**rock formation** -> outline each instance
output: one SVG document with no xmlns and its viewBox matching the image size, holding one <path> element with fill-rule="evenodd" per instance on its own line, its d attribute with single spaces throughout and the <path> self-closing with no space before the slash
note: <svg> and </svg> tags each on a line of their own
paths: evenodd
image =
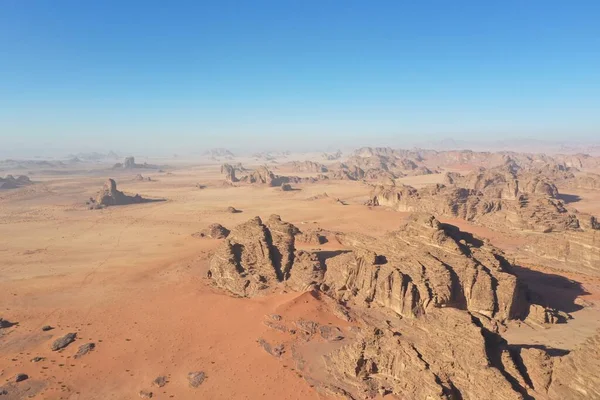
<svg viewBox="0 0 600 400">
<path fill-rule="evenodd" d="M 235 157 L 233 153 L 227 149 L 223 148 L 213 148 L 203 153 L 204 155 L 209 156 L 214 159 L 219 158 L 233 159 Z"/>
<path fill-rule="evenodd" d="M 118 190 L 116 182 L 112 179 L 108 179 L 105 183 L 102 190 L 98 195 L 92 205 L 93 208 L 100 208 L 110 206 L 123 205 L 141 203 L 148 201 L 137 194 L 134 196 L 129 196 Z"/>
<path fill-rule="evenodd" d="M 221 173 L 226 175 L 225 178 L 226 182 L 233 183 L 238 182 L 238 180 L 235 174 L 236 170 L 235 169 L 232 165 L 228 164 L 223 164 L 220 169 Z"/>
<path fill-rule="evenodd" d="M 304 178 L 293 176 L 282 176 L 274 174 L 267 166 L 261 166 L 251 171 L 246 175 L 239 178 L 236 175 L 236 171 L 242 171 L 234 166 L 227 164 L 223 164 L 221 167 L 221 173 L 226 175 L 226 182 L 231 183 L 239 182 L 243 183 L 252 184 L 266 185 L 274 187 L 279 187 L 285 184 L 311 182 L 315 182 L 317 178 Z M 242 170 L 244 171 L 248 171 L 245 169 Z"/>
<path fill-rule="evenodd" d="M 270 170 L 264 166 L 260 166 L 249 174 L 240 180 L 244 182 L 251 183 L 265 184 L 269 186 L 280 186 L 283 182 Z"/>
<path fill-rule="evenodd" d="M 340 159 L 342 157 L 342 153 L 339 149 L 337 152 L 333 153 L 324 153 L 322 154 L 322 158 L 329 161 L 336 160 Z"/>
<path fill-rule="evenodd" d="M 12 175 L 6 175 L 6 178 L 0 178 L 0 190 L 5 189 L 14 189 L 25 186 L 31 185 L 33 183 L 26 175 L 21 175 L 16 178 Z"/>
<path fill-rule="evenodd" d="M 398 231 L 382 239 L 350 234 L 337 235 L 337 241 L 353 249 L 328 259 L 323 281 L 330 296 L 340 301 L 353 301 L 366 305 L 374 303 L 387 308 L 404 317 L 418 317 L 433 308 L 450 307 L 465 309 L 491 319 L 500 321 L 526 316 L 526 301 L 515 277 L 505 270 L 507 262 L 499 251 L 477 242 L 467 242 L 468 237 L 452 227 L 441 224 L 432 216 L 418 215 Z M 295 235 L 300 233 L 297 228 L 273 215 L 265 224 L 257 217 L 233 229 L 228 239 L 221 247 L 211 262 L 212 277 L 216 284 L 242 296 L 251 296 L 288 279 L 295 274 Z M 304 261 L 311 258 L 306 255 Z"/>
<path fill-rule="evenodd" d="M 371 195 L 370 205 L 381 205 L 390 207 L 400 211 L 408 211 L 427 212 L 441 216 L 456 217 L 488 226 L 509 229 L 528 230 L 542 232 L 576 230 L 581 228 L 581 224 L 578 214 L 569 211 L 560 200 L 546 196 L 540 196 L 517 193 L 515 199 L 505 199 L 506 193 L 512 193 L 512 189 L 500 190 L 496 188 L 489 188 L 488 193 L 494 193 L 489 196 L 478 190 L 438 184 L 419 189 L 404 185 L 390 186 L 376 186 Z"/>
<path fill-rule="evenodd" d="M 155 169 L 159 168 L 158 166 L 146 163 L 142 164 L 138 164 L 135 162 L 135 158 L 133 156 L 129 156 L 124 159 L 123 163 L 118 163 L 114 164 L 113 169 L 133 169 L 142 168 L 151 169 Z"/>
<path fill-rule="evenodd" d="M 507 165 L 490 169 L 480 169 L 465 176 L 454 173 L 447 173 L 445 177 L 445 183 L 463 188 L 476 190 L 480 192 L 484 195 L 493 198 L 516 200 L 520 194 L 531 194 L 551 197 L 556 198 L 558 194 L 558 188 L 547 177 L 539 173 L 516 173 L 519 169 L 513 164 L 507 164 Z"/>
<path fill-rule="evenodd" d="M 292 161 L 283 165 L 290 168 L 295 172 L 303 172 L 322 173 L 326 173 L 329 169 L 324 165 L 316 162 L 310 161 Z"/>
<path fill-rule="evenodd" d="M 206 238 L 204 237 L 215 239 L 223 239 L 229 236 L 230 232 L 228 229 L 217 223 L 214 223 L 209 225 L 206 229 L 192 235 L 192 236 L 197 237 Z"/>
<path fill-rule="evenodd" d="M 141 174 L 137 174 L 134 179 L 137 181 L 148 181 L 148 182 L 152 181 L 151 177 L 145 177 Z"/>
<path fill-rule="evenodd" d="M 360 235 L 337 235 L 337 241 L 356 250 L 328 259 L 325 280 L 330 296 L 342 301 L 352 300 L 367 304 L 374 303 L 388 308 L 405 317 L 419 317 L 434 308 L 451 307 L 462 309 L 500 321 L 522 317 L 526 315 L 527 306 L 522 289 L 518 284 L 516 278 L 506 270 L 507 262 L 500 251 L 468 238 L 455 228 L 440 223 L 432 215 L 417 214 L 410 217 L 409 222 L 398 231 L 378 240 Z"/>
<path fill-rule="evenodd" d="M 523 250 L 550 263 L 557 262 L 572 268 L 585 267 L 591 274 L 600 274 L 600 225 L 595 217 L 569 209 L 559 197 L 556 185 L 544 174 L 558 176 L 569 169 L 565 167 L 548 166 L 535 169 L 524 169 L 509 160 L 504 166 L 488 170 L 479 170 L 465 176 L 454 174 L 447 174 L 445 179 L 448 186 L 439 184 L 419 189 L 403 185 L 380 185 L 375 187 L 367 204 L 388 206 L 399 211 L 410 212 L 428 212 L 438 216 L 455 217 L 499 231 L 523 235 L 524 241 Z"/>
<path fill-rule="evenodd" d="M 576 400 L 591 399 L 596 399 L 600 398 L 600 376 L 597 371 L 600 371 L 600 331 L 577 349 L 571 353 L 554 361 L 554 367 L 550 377 L 543 380 L 540 386 L 548 388 L 548 393 L 552 399 L 572 399 Z"/>
<path fill-rule="evenodd" d="M 320 265 L 317 259 L 316 266 L 310 263 L 315 261 L 308 255 L 298 256 L 295 252 L 295 236 L 299 230 L 293 225 L 282 221 L 279 216 L 273 215 L 264 223 L 258 216 L 234 228 L 227 239 L 216 252 L 210 263 L 210 274 L 215 284 L 237 295 L 250 297 L 265 291 L 281 282 L 288 281 L 296 287 L 306 287 L 314 283 L 311 277 L 319 271 Z M 298 274 L 291 279 L 294 274 L 292 267 L 297 259 L 301 267 L 297 268 Z"/>
<path fill-rule="evenodd" d="M 328 242 L 328 238 L 327 240 L 326 232 L 321 229 L 309 230 L 304 230 L 296 235 L 296 239 L 300 242 L 313 245 L 320 245 Z"/>
<path fill-rule="evenodd" d="M 500 251 L 450 225 L 442 224 L 431 215 L 417 214 L 398 230 L 378 239 L 356 234 L 337 234 L 336 239 L 348 249 L 332 253 L 295 251 L 294 234 L 300 235 L 296 228 L 275 216 L 264 223 L 257 217 L 235 228 L 211 261 L 210 275 L 215 284 L 239 296 L 256 296 L 282 285 L 301 292 L 306 290 L 325 307 L 329 307 L 346 320 L 355 321 L 349 331 L 300 319 L 290 328 L 279 314 L 264 324 L 283 333 L 294 331 L 292 344 L 279 344 L 280 352 L 263 339 L 261 345 L 272 355 L 283 360 L 286 348 L 291 348 L 296 367 L 310 383 L 325 393 L 336 394 L 349 399 L 369 399 L 381 395 L 391 394 L 408 399 L 465 399 L 598 398 L 598 335 L 581 348 L 566 356 L 541 349 L 508 344 L 498 332 L 498 326 L 510 319 L 522 319 L 533 314 L 553 316 L 553 311 L 529 302 L 528 290 L 511 271 L 512 267 Z M 309 369 L 300 349 L 315 338 L 319 332 L 323 339 L 341 343 L 334 347 L 312 347 L 311 353 L 322 351 Z"/>
</svg>

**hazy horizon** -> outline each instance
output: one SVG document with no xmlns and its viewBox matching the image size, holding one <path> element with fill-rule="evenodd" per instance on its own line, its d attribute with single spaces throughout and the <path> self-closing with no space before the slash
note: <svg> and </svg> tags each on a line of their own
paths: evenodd
<svg viewBox="0 0 600 400">
<path fill-rule="evenodd" d="M 550 1 L 486 3 L 476 2 L 451 3 L 436 1 L 413 4 L 304 1 L 300 3 L 263 1 L 240 5 L 234 2 L 204 3 L 103 2 L 97 3 L 68 1 L 25 3 L 12 0 L 3 4 L 0 16 L 0 73 L 4 76 L 0 96 L 0 154 L 64 154 L 88 151 L 144 152 L 148 154 L 194 153 L 221 146 L 237 151 L 294 150 L 306 151 L 342 147 L 376 146 L 411 147 L 450 138 L 462 143 L 521 139 L 554 142 L 598 143 L 600 128 L 600 102 L 599 3 L 588 0 L 572 4 Z"/>
</svg>

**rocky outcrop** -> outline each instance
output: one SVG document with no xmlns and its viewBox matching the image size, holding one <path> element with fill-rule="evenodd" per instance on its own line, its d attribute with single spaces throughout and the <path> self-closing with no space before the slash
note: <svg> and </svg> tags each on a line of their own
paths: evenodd
<svg viewBox="0 0 600 400">
<path fill-rule="evenodd" d="M 291 273 L 286 283 L 291 289 L 301 292 L 309 290 L 314 288 L 314 285 L 317 285 L 323 281 L 325 271 L 317 255 L 316 254 L 304 251 L 296 251 L 293 262 L 293 269 L 290 269 Z"/>
<path fill-rule="evenodd" d="M 335 236 L 340 243 L 352 249 L 329 258 L 322 265 L 307 253 L 301 257 L 295 254 L 295 235 L 299 233 L 296 227 L 273 215 L 265 224 L 257 217 L 233 229 L 229 237 L 211 261 L 211 276 L 216 284 L 238 295 L 253 296 L 292 277 L 291 282 L 324 283 L 326 293 L 339 301 L 352 301 L 367 307 L 375 303 L 405 317 L 419 317 L 434 308 L 453 307 L 467 310 L 497 321 L 524 317 L 528 311 L 522 288 L 518 285 L 516 277 L 504 270 L 508 263 L 498 250 L 468 240 L 458 230 L 440 223 L 432 216 L 417 216 L 398 231 L 381 239 L 349 234 Z M 296 268 L 298 260 L 302 260 L 302 268 Z M 322 281 L 316 280 L 325 269 Z M 294 277 L 297 271 L 303 278 Z"/>
<path fill-rule="evenodd" d="M 235 157 L 233 153 L 227 149 L 223 148 L 213 148 L 203 153 L 203 155 L 208 156 L 209 156 L 214 159 L 221 158 L 229 159 L 233 159 Z"/>
<path fill-rule="evenodd" d="M 523 244 L 521 248 L 537 259 L 552 264 L 557 264 L 560 268 L 585 269 L 587 273 L 600 274 L 600 225 L 595 217 L 568 209 L 562 201 L 548 195 L 518 193 L 516 199 L 509 199 L 507 193 L 514 193 L 508 184 L 486 187 L 488 195 L 479 190 L 463 188 L 456 186 L 436 185 L 418 189 L 403 185 L 391 186 L 376 186 L 367 204 L 387 206 L 402 212 L 427 212 L 439 216 L 459 218 L 499 231 L 523 236 Z"/>
<path fill-rule="evenodd" d="M 353 301 L 368 306 L 375 304 L 387 308 L 404 317 L 420 317 L 435 308 L 448 307 L 463 309 L 500 321 L 524 317 L 527 311 L 527 302 L 515 276 L 506 270 L 507 262 L 500 251 L 473 240 L 452 227 L 442 224 L 430 215 L 413 215 L 407 224 L 397 231 L 383 238 L 375 239 L 359 235 L 337 235 L 337 241 L 356 250 L 327 259 L 327 270 L 324 282 L 328 288 L 327 293 L 341 301 Z"/>
<path fill-rule="evenodd" d="M 297 172 L 323 173 L 327 173 L 328 169 L 325 165 L 315 162 L 311 161 L 292 161 L 292 162 L 284 164 L 285 167 L 289 167 L 292 171 Z"/>
<path fill-rule="evenodd" d="M 117 183 L 112 179 L 108 179 L 105 183 L 102 190 L 98 195 L 92 205 L 93 208 L 100 208 L 110 206 L 133 204 L 147 202 L 148 200 L 143 198 L 139 195 L 131 196 L 125 194 L 117 189 Z"/>
<path fill-rule="evenodd" d="M 235 174 L 238 169 L 228 164 L 224 164 L 221 168 L 221 173 L 226 174 L 226 181 L 230 183 L 238 182 L 250 184 L 267 185 L 273 187 L 280 187 L 284 184 L 315 182 L 318 178 L 304 178 L 293 176 L 282 176 L 274 174 L 270 169 L 265 166 L 260 166 L 246 175 L 238 179 Z"/>
<path fill-rule="evenodd" d="M 373 398 L 379 395 L 392 394 L 404 399 L 493 399 L 514 400 L 526 398 L 527 388 L 518 382 L 523 378 L 501 338 L 497 343 L 485 338 L 494 335 L 477 324 L 471 316 L 459 310 L 437 310 L 431 314 L 408 325 L 401 324 L 391 329 L 383 324 L 361 329 L 355 340 L 324 356 L 331 382 L 356 398 Z"/>
<path fill-rule="evenodd" d="M 129 156 L 124 159 L 123 163 L 116 163 L 113 167 L 113 169 L 135 169 L 139 168 L 154 169 L 159 168 L 158 166 L 146 163 L 141 164 L 137 164 L 134 157 L 133 156 Z"/>
<path fill-rule="evenodd" d="M 280 188 L 281 188 L 282 191 L 291 191 L 293 190 L 292 186 L 288 183 L 283 183 Z"/>
<path fill-rule="evenodd" d="M 313 245 L 320 245 L 328 242 L 328 240 L 326 236 L 326 232 L 321 229 L 308 229 L 301 232 L 297 234 L 296 239 L 300 242 Z"/>
<path fill-rule="evenodd" d="M 129 169 L 132 168 L 136 168 L 135 158 L 132 156 L 128 157 L 126 157 L 123 163 L 123 168 Z"/>
<path fill-rule="evenodd" d="M 236 170 L 232 165 L 228 164 L 223 164 L 220 169 L 221 173 L 221 174 L 225 174 L 225 178 L 226 182 L 233 183 L 238 182 L 238 180 L 235 174 Z"/>
<path fill-rule="evenodd" d="M 348 165 L 344 163 L 339 163 L 330 167 L 328 175 L 327 175 L 329 179 L 344 180 L 349 180 L 353 181 L 360 180 L 365 178 L 365 171 L 361 168 L 355 165 Z"/>
<path fill-rule="evenodd" d="M 274 285 L 289 279 L 291 269 L 294 259 L 294 246 L 297 229 L 292 225 L 283 221 L 280 217 L 273 215 L 264 223 L 258 216 L 249 221 L 234 228 L 225 242 L 217 251 L 210 263 L 210 274 L 215 284 L 237 295 L 244 296 L 254 296 Z"/>
<path fill-rule="evenodd" d="M 326 309 L 353 325 L 342 330 L 333 324 L 322 325 L 314 321 L 300 319 L 290 326 L 282 315 L 274 315 L 264 324 L 292 340 L 275 347 L 263 339 L 258 342 L 268 353 L 287 362 L 285 349 L 291 349 L 291 356 L 307 381 L 321 391 L 352 399 L 369 399 L 390 394 L 405 399 L 505 399 L 596 398 L 598 382 L 594 374 L 598 367 L 600 334 L 583 347 L 570 354 L 521 345 L 509 345 L 497 331 L 506 320 L 526 318 L 544 324 L 562 322 L 557 320 L 568 315 L 529 302 L 531 292 L 511 273 L 512 267 L 499 250 L 451 225 L 441 223 L 431 215 L 414 214 L 399 230 L 377 238 L 356 234 L 336 233 L 335 238 L 346 250 L 311 252 L 295 250 L 294 235 L 301 235 L 295 227 L 274 215 L 265 223 L 257 217 L 235 228 L 211 260 L 209 275 L 215 284 L 239 296 L 255 296 L 277 287 L 286 287 L 298 291 L 309 291 L 307 299 L 318 302 L 319 313 Z M 335 346 L 310 345 L 312 340 L 335 342 Z M 309 352 L 317 360 L 304 359 Z M 303 346 L 310 346 L 310 352 L 302 351 Z"/>
<path fill-rule="evenodd" d="M 590 338 L 582 345 L 571 353 L 555 361 L 553 372 L 551 376 L 551 382 L 548 393 L 552 399 L 572 399 L 576 400 L 591 399 L 596 399 L 600 398 L 600 376 L 597 371 L 600 371 L 600 330 L 596 335 Z"/>
<path fill-rule="evenodd" d="M 139 181 L 148 181 L 148 182 L 152 181 L 151 177 L 144 177 L 143 175 L 139 174 L 137 174 L 134 179 L 134 180 Z"/>
<path fill-rule="evenodd" d="M 228 229 L 217 223 L 214 223 L 209 225 L 206 229 L 192 235 L 192 236 L 197 237 L 203 238 L 222 239 L 226 238 L 230 233 Z"/>
<path fill-rule="evenodd" d="M 581 273 L 600 276 L 600 231 L 597 223 L 593 223 L 590 227 L 582 230 L 569 230 L 561 232 L 532 235 L 529 235 L 522 249 L 526 251 L 532 256 L 552 266 L 558 267 L 561 269 L 569 269 Z M 596 220 L 592 218 L 592 222 Z"/>
<path fill-rule="evenodd" d="M 16 178 L 12 175 L 6 175 L 6 178 L 0 178 L 0 190 L 7 189 L 14 189 L 33 184 L 29 178 L 25 175 L 21 175 Z"/>
<path fill-rule="evenodd" d="M 577 230 L 582 227 L 577 214 L 569 211 L 560 200 L 551 197 L 523 194 L 519 194 L 514 200 L 502 198 L 501 192 L 493 191 L 494 195 L 486 195 L 478 190 L 438 184 L 419 189 L 404 185 L 390 186 L 376 186 L 372 192 L 369 205 L 379 205 L 391 207 L 399 211 L 410 212 L 427 212 L 440 216 L 455 217 L 497 228 L 527 230 L 542 232 Z"/>
<path fill-rule="evenodd" d="M 322 158 L 329 161 L 337 160 L 341 158 L 342 157 L 342 153 L 339 149 L 337 152 L 333 153 L 324 153 L 322 154 Z"/>
<path fill-rule="evenodd" d="M 261 166 L 253 171 L 248 175 L 242 178 L 241 181 L 254 184 L 265 184 L 269 186 L 280 186 L 283 180 L 278 178 L 274 173 L 265 166 Z"/>
<path fill-rule="evenodd" d="M 537 173 L 525 173 L 517 174 L 519 168 L 511 163 L 506 164 L 508 165 L 491 169 L 480 169 L 464 176 L 454 173 L 447 173 L 445 176 L 445 183 L 463 188 L 471 189 L 480 192 L 485 196 L 492 198 L 515 200 L 522 194 L 530 194 L 546 196 L 556 198 L 558 194 L 558 190 L 554 184 L 544 175 Z"/>
</svg>

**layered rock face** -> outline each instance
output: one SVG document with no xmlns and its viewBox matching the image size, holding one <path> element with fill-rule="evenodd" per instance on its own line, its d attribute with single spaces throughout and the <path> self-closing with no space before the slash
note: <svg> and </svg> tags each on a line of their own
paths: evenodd
<svg viewBox="0 0 600 400">
<path fill-rule="evenodd" d="M 250 174 L 243 178 L 242 177 L 242 181 L 250 183 L 266 184 L 270 186 L 277 186 L 273 184 L 276 179 L 275 174 L 266 167 L 262 166 L 255 170 Z"/>
<path fill-rule="evenodd" d="M 551 383 L 548 389 L 548 393 L 552 399 L 572 399 L 576 400 L 591 399 L 596 399 L 600 398 L 600 376 L 597 371 L 600 371 L 600 331 L 577 349 L 571 353 L 555 361 L 552 375 Z"/>
<path fill-rule="evenodd" d="M 558 198 L 558 190 L 552 181 L 548 176 L 558 177 L 563 182 L 576 182 L 575 176 L 565 167 L 547 165 L 537 169 L 522 169 L 511 161 L 503 166 L 490 170 L 480 170 L 464 176 L 453 174 L 446 174 L 446 185 L 436 185 L 423 188 L 418 190 L 409 186 L 381 185 L 375 187 L 367 204 L 387 206 L 404 212 L 429 212 L 435 215 L 459 218 L 500 231 L 522 234 L 524 230 L 537 234 L 525 236 L 525 249 L 536 257 L 551 261 L 556 261 L 573 268 L 582 266 L 594 274 L 600 274 L 600 243 L 598 239 L 600 225 L 595 217 L 569 209 Z"/>
<path fill-rule="evenodd" d="M 27 186 L 32 184 L 31 180 L 26 175 L 21 175 L 16 178 L 12 175 L 8 175 L 4 178 L 0 178 L 0 190 L 5 189 L 15 189 L 20 187 Z"/>
<path fill-rule="evenodd" d="M 406 399 L 507 399 L 596 398 L 598 383 L 593 371 L 598 368 L 598 338 L 593 339 L 584 348 L 561 358 L 542 349 L 510 345 L 497 333 L 497 326 L 510 319 L 524 318 L 529 314 L 552 315 L 548 310 L 528 302 L 527 290 L 510 271 L 511 267 L 500 251 L 450 225 L 442 224 L 430 215 L 418 214 L 397 230 L 379 239 L 355 234 L 336 234 L 336 239 L 347 249 L 334 252 L 308 252 L 294 250 L 294 235 L 301 235 L 294 226 L 273 215 L 266 223 L 257 217 L 235 228 L 211 261 L 209 275 L 215 284 L 237 295 L 249 297 L 269 293 L 274 287 L 287 287 L 299 291 L 310 290 L 323 306 L 333 301 L 341 319 L 354 322 L 351 330 L 343 331 L 334 326 L 323 326 L 311 321 L 295 322 L 292 348 L 297 367 L 308 381 L 321 391 L 351 399 L 368 399 L 390 394 Z M 316 360 L 305 360 L 302 350 L 320 332 L 323 339 L 337 341 L 339 345 L 321 348 L 323 352 Z M 293 332 L 284 323 L 272 321 L 264 324 L 281 332 Z M 591 362 L 585 358 L 586 352 L 595 358 Z M 312 362 L 312 368 L 304 368 L 306 362 Z M 280 359 L 283 354 L 270 351 Z M 575 380 L 572 374 L 581 374 Z M 336 332 L 333 336 L 322 333 Z"/>
<path fill-rule="evenodd" d="M 206 229 L 192 235 L 192 236 L 196 237 L 218 239 L 224 239 L 229 235 L 230 231 L 219 223 L 214 223 L 209 225 Z"/>
<path fill-rule="evenodd" d="M 407 324 L 393 324 L 392 328 L 382 325 L 361 329 L 355 340 L 324 357 L 331 378 L 330 382 L 347 393 L 351 393 L 353 398 L 373 398 L 378 395 L 393 394 L 403 399 L 499 399 L 512 400 L 528 398 L 536 392 L 528 386 L 513 357 L 502 339 L 483 328 L 468 314 L 459 310 L 435 310 L 431 314 Z"/>
<path fill-rule="evenodd" d="M 290 281 L 294 287 L 306 287 L 315 282 L 311 278 L 314 274 L 319 275 L 320 264 L 311 265 L 311 257 L 304 255 L 295 255 L 295 235 L 299 232 L 295 226 L 281 220 L 279 216 L 273 215 L 264 223 L 258 216 L 234 228 L 227 239 L 217 251 L 210 263 L 210 275 L 215 284 L 237 295 L 246 297 L 255 296 L 281 282 Z M 292 268 L 295 264 L 299 266 L 293 272 Z"/>
<path fill-rule="evenodd" d="M 107 206 L 124 205 L 137 203 L 141 203 L 145 201 L 141 196 L 137 194 L 134 196 L 129 196 L 118 190 L 116 182 L 112 179 L 108 179 L 105 183 L 102 190 L 98 195 L 96 199 L 95 203 L 100 206 Z"/>
<path fill-rule="evenodd" d="M 314 182 L 318 179 L 315 178 L 304 178 L 293 176 L 282 176 L 274 174 L 270 169 L 265 166 L 261 166 L 240 178 L 236 178 L 236 171 L 241 172 L 247 169 L 240 169 L 228 164 L 223 164 L 221 167 L 221 173 L 226 175 L 226 181 L 230 183 L 240 182 L 244 183 L 253 184 L 265 185 L 274 187 L 278 187 L 284 184 L 297 183 Z"/>
<path fill-rule="evenodd" d="M 338 234 L 336 240 L 351 249 L 329 258 L 321 266 L 317 259 L 306 255 L 297 258 L 295 247 L 295 235 L 301 234 L 296 227 L 283 221 L 277 216 L 271 216 L 265 224 L 257 217 L 233 229 L 225 242 L 218 250 L 211 262 L 211 276 L 216 284 L 240 296 L 254 296 L 274 285 L 294 277 L 298 258 L 302 260 L 303 268 L 312 278 L 307 283 L 322 284 L 325 292 L 339 301 L 353 301 L 365 306 L 375 304 L 389 309 L 402 317 L 419 317 L 433 308 L 452 307 L 467 310 L 498 321 L 524 317 L 528 310 L 522 287 L 518 285 L 516 278 L 505 270 L 506 261 L 498 250 L 479 243 L 471 242 L 457 230 L 442 224 L 430 215 L 418 215 L 399 230 L 379 240 L 362 235 Z M 324 276 L 319 272 L 327 268 Z"/>
<path fill-rule="evenodd" d="M 371 194 L 370 205 L 379 205 L 391 207 L 399 211 L 412 212 L 427 212 L 440 216 L 455 217 L 478 223 L 503 229 L 510 229 L 529 230 L 542 232 L 561 231 L 572 229 L 579 229 L 581 225 L 577 214 L 568 211 L 560 200 L 549 197 L 520 194 L 513 200 L 502 199 L 500 192 L 495 191 L 495 196 L 486 196 L 479 190 L 447 186 L 439 184 L 426 187 L 419 190 L 406 185 L 392 186 L 376 186 Z"/>
<path fill-rule="evenodd" d="M 530 194 L 554 197 L 558 196 L 558 190 L 554 184 L 546 177 L 540 174 L 524 174 L 518 175 L 516 171 L 519 170 L 513 165 L 509 164 L 504 166 L 491 169 L 481 169 L 465 176 L 454 173 L 447 173 L 445 176 L 445 183 L 463 188 L 472 189 L 480 192 L 485 196 L 502 199 L 517 200 L 521 194 Z"/>
<path fill-rule="evenodd" d="M 149 164 L 147 163 L 142 164 L 138 164 L 135 162 L 135 158 L 133 156 L 129 156 L 124 159 L 123 163 L 116 163 L 113 167 L 113 169 L 132 169 L 141 168 L 154 169 L 158 168 L 158 166 Z"/>
<path fill-rule="evenodd" d="M 585 169 L 594 169 L 600 167 L 600 158 L 584 154 L 566 155 L 562 154 L 552 155 L 527 153 L 507 151 L 493 152 L 465 150 L 454 150 L 442 151 L 419 149 L 409 150 L 401 149 L 364 147 L 357 150 L 352 155 L 356 157 L 368 158 L 381 156 L 394 159 L 405 159 L 412 160 L 419 165 L 424 165 L 432 170 L 441 167 L 451 167 L 459 165 L 479 166 L 487 168 L 492 168 L 505 165 L 507 163 L 513 163 L 521 168 L 529 169 L 536 168 L 543 168 L 547 165 L 556 165 L 562 168 Z"/>
<path fill-rule="evenodd" d="M 238 180 L 235 174 L 236 170 L 235 169 L 232 165 L 228 164 L 223 164 L 220 169 L 221 173 L 221 174 L 225 174 L 225 180 L 230 183 L 234 183 L 239 181 Z"/>
<path fill-rule="evenodd" d="M 332 153 L 324 153 L 322 154 L 322 158 L 329 161 L 336 160 L 340 159 L 342 157 L 342 153 L 339 149 L 337 152 L 330 154 Z"/>
<path fill-rule="evenodd" d="M 413 215 L 409 222 L 399 230 L 383 238 L 375 239 L 359 235 L 338 235 L 336 240 L 356 250 L 327 260 L 325 282 L 328 294 L 341 301 L 351 300 L 368 305 L 375 304 L 387 308 L 404 317 L 419 317 L 434 308 L 451 307 L 467 310 L 500 321 L 524 317 L 528 309 L 523 290 L 518 284 L 516 277 L 506 271 L 504 266 L 509 264 L 499 251 L 481 243 L 469 242 L 467 237 L 462 237 L 460 231 L 454 231 L 448 226 L 441 224 L 432 215 Z"/>
<path fill-rule="evenodd" d="M 328 172 L 328 168 L 324 165 L 316 162 L 310 161 L 293 161 L 284 165 L 291 167 L 292 171 L 299 172 L 325 173 Z"/>
<path fill-rule="evenodd" d="M 228 159 L 232 159 L 234 158 L 234 154 L 230 151 L 228 149 L 222 148 L 214 148 L 202 153 L 205 155 L 209 156 L 213 158 L 217 158 L 222 157 Z"/>
</svg>

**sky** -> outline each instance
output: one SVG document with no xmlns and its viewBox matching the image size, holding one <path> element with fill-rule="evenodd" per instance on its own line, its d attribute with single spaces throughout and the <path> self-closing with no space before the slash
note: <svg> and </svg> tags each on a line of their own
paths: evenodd
<svg viewBox="0 0 600 400">
<path fill-rule="evenodd" d="M 403 146 L 427 140 L 473 140 L 519 138 L 558 140 L 600 141 L 600 1 L 446 1 L 264 0 L 242 1 L 130 1 L 4 0 L 0 2 L 0 144 L 3 150 L 50 150 L 195 151 L 217 146 L 253 150 L 262 148 L 285 149 L 295 146 L 313 149 L 342 143 Z"/>
</svg>

